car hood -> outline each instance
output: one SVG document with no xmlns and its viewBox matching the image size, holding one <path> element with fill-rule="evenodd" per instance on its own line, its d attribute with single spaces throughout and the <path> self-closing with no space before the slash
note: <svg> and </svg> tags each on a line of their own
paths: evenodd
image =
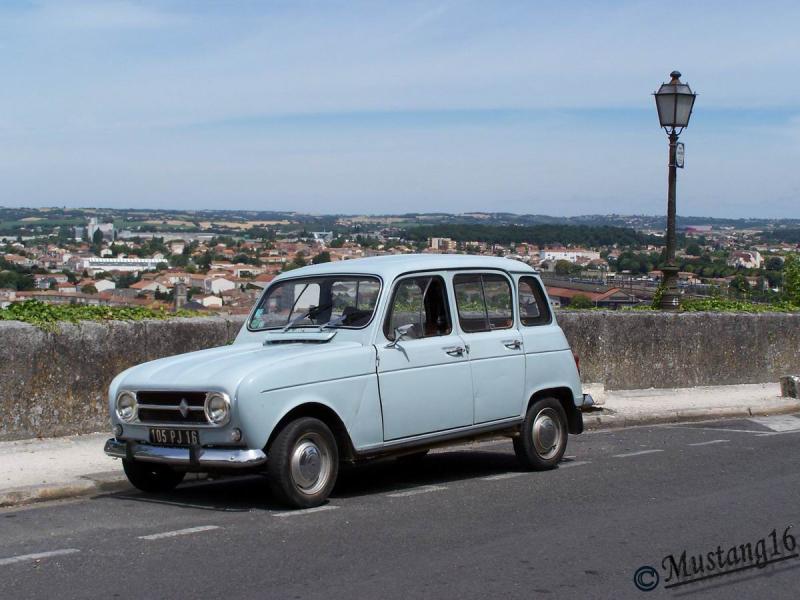
<svg viewBox="0 0 800 600">
<path fill-rule="evenodd" d="M 240 343 L 163 358 L 138 365 L 121 374 L 116 382 L 120 389 L 143 390 L 212 390 L 225 391 L 233 396 L 243 380 L 252 377 L 265 379 L 265 371 L 282 372 L 300 370 L 303 365 L 332 353 L 340 353 L 344 350 L 363 347 L 358 342 L 351 342 L 263 344 L 257 343 Z M 287 382 L 278 381 L 273 379 L 272 384 L 278 387 Z M 291 362 L 298 362 L 298 369 L 288 368 Z"/>
</svg>

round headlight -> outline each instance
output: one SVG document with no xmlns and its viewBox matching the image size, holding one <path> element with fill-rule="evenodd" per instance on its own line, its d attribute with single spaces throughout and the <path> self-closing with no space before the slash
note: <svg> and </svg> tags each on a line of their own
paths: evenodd
<svg viewBox="0 0 800 600">
<path fill-rule="evenodd" d="M 226 395 L 218 393 L 212 393 L 207 396 L 204 407 L 206 417 L 209 422 L 215 425 L 224 425 L 230 420 L 230 402 Z"/>
<path fill-rule="evenodd" d="M 135 395 L 133 393 L 125 391 L 119 394 L 116 401 L 116 413 L 119 419 L 126 422 L 131 422 L 136 418 L 137 408 L 137 403 Z"/>
</svg>

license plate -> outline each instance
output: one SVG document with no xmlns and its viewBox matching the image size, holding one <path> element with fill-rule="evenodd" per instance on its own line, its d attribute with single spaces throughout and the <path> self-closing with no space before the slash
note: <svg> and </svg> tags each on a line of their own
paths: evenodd
<svg viewBox="0 0 800 600">
<path fill-rule="evenodd" d="M 190 446 L 199 444 L 199 435 L 197 430 L 172 429 L 166 428 L 150 428 L 149 433 L 150 442 L 156 444 L 178 446 Z"/>
</svg>

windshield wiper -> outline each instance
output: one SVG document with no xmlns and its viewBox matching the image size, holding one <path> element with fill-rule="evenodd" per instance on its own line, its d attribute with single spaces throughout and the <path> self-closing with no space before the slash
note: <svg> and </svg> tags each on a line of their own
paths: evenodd
<svg viewBox="0 0 800 600">
<path fill-rule="evenodd" d="M 282 328 L 280 332 L 285 332 L 298 324 L 302 321 L 309 317 L 313 318 L 320 312 L 328 309 L 332 304 L 331 303 L 317 307 L 312 307 L 304 313 L 296 317 L 287 323 L 287 325 Z"/>
<path fill-rule="evenodd" d="M 337 327 L 343 323 L 347 318 L 348 315 L 340 315 L 340 316 L 327 322 L 319 327 L 319 331 L 322 332 L 324 329 Z"/>
</svg>

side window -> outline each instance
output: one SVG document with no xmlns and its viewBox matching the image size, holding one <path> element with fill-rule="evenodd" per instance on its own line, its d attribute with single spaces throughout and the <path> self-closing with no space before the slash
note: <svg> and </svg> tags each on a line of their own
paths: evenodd
<svg viewBox="0 0 800 600">
<path fill-rule="evenodd" d="M 546 298 L 540 284 L 535 278 L 526 276 L 519 279 L 518 290 L 520 317 L 521 325 L 528 326 L 544 325 L 551 322 L 551 315 Z"/>
<path fill-rule="evenodd" d="M 408 339 L 415 339 L 447 335 L 451 333 L 452 328 L 444 282 L 442 278 L 437 276 L 424 276 L 404 279 L 397 284 L 392 298 L 390 310 L 384 326 L 384 333 L 387 339 L 395 340 L 395 330 L 404 325 L 413 325 L 407 336 Z"/>
<path fill-rule="evenodd" d="M 476 332 L 511 328 L 513 324 L 512 291 L 507 279 L 499 274 L 459 274 L 454 277 L 454 287 L 458 309 L 459 322 L 464 332 Z"/>
<path fill-rule="evenodd" d="M 506 329 L 512 327 L 513 323 L 512 292 L 511 287 L 507 279 L 500 275 L 488 274 L 483 276 L 483 286 L 488 318 L 491 329 Z"/>
</svg>

